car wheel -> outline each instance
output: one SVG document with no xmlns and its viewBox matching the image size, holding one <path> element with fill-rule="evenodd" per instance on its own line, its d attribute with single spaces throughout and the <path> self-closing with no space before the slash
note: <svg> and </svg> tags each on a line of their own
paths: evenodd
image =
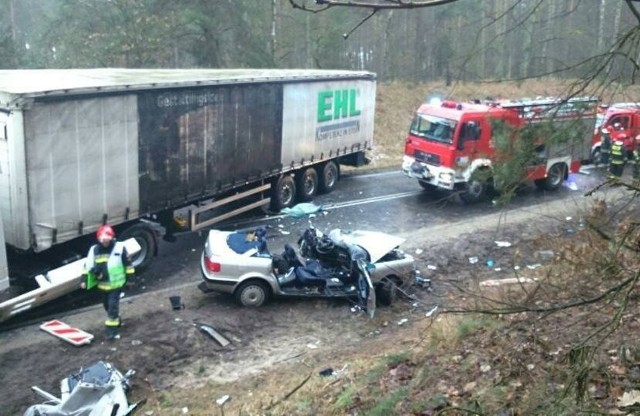
<svg viewBox="0 0 640 416">
<path fill-rule="evenodd" d="M 142 271 L 150 264 L 156 252 L 157 244 L 154 231 L 144 224 L 139 223 L 125 230 L 120 238 L 121 242 L 130 238 L 134 238 L 140 246 L 140 251 L 132 256 L 131 259 L 132 264 L 136 271 Z"/>
<path fill-rule="evenodd" d="M 265 282 L 255 280 L 253 281 L 249 281 L 244 283 L 236 290 L 235 295 L 236 300 L 240 305 L 248 307 L 260 307 L 266 303 L 270 295 L 269 289 Z"/>
<path fill-rule="evenodd" d="M 304 170 L 301 175 L 297 176 L 298 181 L 297 186 L 298 191 L 300 200 L 305 201 L 311 201 L 317 193 L 318 189 L 318 175 L 315 168 L 311 167 Z"/>
<path fill-rule="evenodd" d="M 278 211 L 287 207 L 291 207 L 295 203 L 296 187 L 293 177 L 289 175 L 283 175 L 278 180 L 272 192 L 271 203 L 272 210 Z"/>
<path fill-rule="evenodd" d="M 378 304 L 382 306 L 388 306 L 392 305 L 395 300 L 397 296 L 397 286 L 391 279 L 387 278 L 383 278 L 380 283 L 376 287 L 376 299 Z"/>
<path fill-rule="evenodd" d="M 320 178 L 320 188 L 321 192 L 325 193 L 329 193 L 336 187 L 339 176 L 339 172 L 338 167 L 335 162 L 329 160 L 322 168 Z"/>
</svg>

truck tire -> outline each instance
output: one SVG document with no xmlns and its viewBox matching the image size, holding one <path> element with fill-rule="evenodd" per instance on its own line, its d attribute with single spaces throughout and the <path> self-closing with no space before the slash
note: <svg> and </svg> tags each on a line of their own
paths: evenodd
<svg viewBox="0 0 640 416">
<path fill-rule="evenodd" d="M 243 306 L 256 308 L 265 304 L 268 300 L 270 296 L 270 290 L 267 284 L 258 280 L 251 280 L 241 284 L 235 292 L 234 295 L 237 302 Z"/>
<path fill-rule="evenodd" d="M 323 193 L 328 193 L 332 191 L 336 187 L 339 177 L 339 171 L 338 167 L 335 162 L 329 161 L 321 168 L 320 177 L 320 191 Z"/>
<path fill-rule="evenodd" d="M 306 169 L 301 174 L 297 176 L 297 187 L 299 199 L 302 201 L 311 201 L 317 193 L 318 189 L 318 176 L 317 172 L 314 167 L 310 167 Z"/>
<path fill-rule="evenodd" d="M 539 179 L 534 181 L 535 185 L 540 189 L 551 191 L 556 190 L 561 187 L 564 181 L 566 174 L 566 165 L 562 163 L 558 163 L 551 166 L 551 167 L 547 173 L 547 177 L 543 179 Z"/>
<path fill-rule="evenodd" d="M 130 238 L 135 238 L 141 248 L 139 252 L 132 256 L 132 263 L 136 271 L 141 271 L 148 267 L 157 252 L 157 242 L 154 230 L 142 223 L 139 223 L 126 229 L 119 238 L 120 242 Z"/>
<path fill-rule="evenodd" d="M 284 208 L 293 206 L 295 202 L 296 192 L 296 185 L 292 176 L 288 175 L 283 175 L 278 180 L 272 192 L 271 201 L 271 208 L 275 211 L 279 211 Z"/>
<path fill-rule="evenodd" d="M 475 203 L 480 201 L 484 199 L 486 195 L 487 189 L 487 181 L 482 178 L 475 178 L 472 176 L 466 184 L 463 190 L 460 194 L 460 197 L 464 203 Z"/>
<path fill-rule="evenodd" d="M 384 306 L 391 306 L 395 300 L 397 296 L 397 286 L 394 281 L 390 279 L 385 277 L 376 286 L 376 301 L 379 305 Z"/>
</svg>

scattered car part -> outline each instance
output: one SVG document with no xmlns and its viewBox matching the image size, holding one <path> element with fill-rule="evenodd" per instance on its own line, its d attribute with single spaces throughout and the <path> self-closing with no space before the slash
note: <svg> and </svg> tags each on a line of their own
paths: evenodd
<svg viewBox="0 0 640 416">
<path fill-rule="evenodd" d="M 130 405 L 127 400 L 126 394 L 130 389 L 130 379 L 136 372 L 132 370 L 127 371 L 124 376 L 112 364 L 99 361 L 70 375 L 61 381 L 61 397 L 58 398 L 34 385 L 32 389 L 46 399 L 47 403 L 31 406 L 25 411 L 24 416 L 33 416 L 42 415 L 57 416 L 93 415 L 128 416 L 139 406 L 140 402 Z"/>
<path fill-rule="evenodd" d="M 194 322 L 193 325 L 199 328 L 199 330 L 207 335 L 223 347 L 225 347 L 230 344 L 230 341 L 219 333 L 215 328 L 210 325 L 198 322 Z"/>
</svg>

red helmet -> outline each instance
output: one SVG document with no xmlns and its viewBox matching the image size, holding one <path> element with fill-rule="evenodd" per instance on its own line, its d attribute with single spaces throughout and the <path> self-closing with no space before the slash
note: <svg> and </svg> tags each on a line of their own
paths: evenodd
<svg viewBox="0 0 640 416">
<path fill-rule="evenodd" d="M 110 225 L 103 225 L 98 228 L 98 229 L 96 233 L 97 240 L 100 241 L 106 239 L 112 240 L 115 236 L 115 233 L 113 229 Z"/>
</svg>

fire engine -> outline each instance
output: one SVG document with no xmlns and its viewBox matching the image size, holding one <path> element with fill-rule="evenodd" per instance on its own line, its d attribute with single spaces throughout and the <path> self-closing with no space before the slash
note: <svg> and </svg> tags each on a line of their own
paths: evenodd
<svg viewBox="0 0 640 416">
<path fill-rule="evenodd" d="M 619 140 L 623 142 L 629 156 L 636 146 L 635 138 L 640 132 L 640 103 L 628 102 L 626 103 L 616 103 L 606 106 L 600 106 L 602 112 L 598 116 L 599 120 L 594 131 L 592 142 L 592 158 L 595 164 L 600 162 L 600 152 L 602 136 L 602 129 L 606 128 L 610 135 L 612 141 Z"/>
<path fill-rule="evenodd" d="M 510 149 L 524 148 L 518 143 L 527 127 L 536 135 L 530 156 L 522 166 L 523 180 L 533 180 L 540 189 L 553 190 L 559 188 L 571 173 L 578 172 L 582 162 L 590 158 L 591 142 L 595 124 L 598 99 L 594 97 L 574 97 L 568 99 L 548 98 L 531 100 L 474 102 L 464 103 L 449 101 L 423 103 L 416 112 L 406 141 L 402 167 L 404 175 L 416 179 L 425 190 L 441 189 L 458 192 L 463 202 L 475 202 L 483 199 L 490 188 L 499 189 L 496 169 L 514 156 L 497 145 L 499 126 L 506 126 L 509 132 L 506 136 Z"/>
</svg>

